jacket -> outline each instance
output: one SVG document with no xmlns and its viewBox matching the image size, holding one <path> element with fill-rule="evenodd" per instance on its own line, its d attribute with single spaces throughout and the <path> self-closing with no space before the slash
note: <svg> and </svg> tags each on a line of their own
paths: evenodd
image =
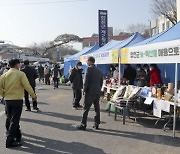
<svg viewBox="0 0 180 154">
<path fill-rule="evenodd" d="M 38 75 L 36 71 L 33 67 L 27 66 L 25 68 L 21 70 L 21 71 L 25 73 L 27 77 L 30 84 L 33 88 L 36 87 L 36 81 L 35 81 L 38 77 Z"/>
<path fill-rule="evenodd" d="M 61 77 L 61 73 L 59 68 L 57 67 L 55 67 L 51 72 L 52 77 L 55 78 L 60 78 Z"/>
<path fill-rule="evenodd" d="M 4 100 L 23 100 L 24 94 L 24 90 L 25 90 L 33 97 L 35 97 L 35 94 L 31 86 L 30 85 L 26 76 L 25 73 L 22 72 L 14 68 L 11 68 L 7 73 L 3 74 L 0 78 L 0 94 L 3 98 L 4 96 Z"/>
<path fill-rule="evenodd" d="M 43 76 L 44 76 L 44 67 L 40 66 L 38 68 L 38 72 L 40 77 Z"/>
<path fill-rule="evenodd" d="M 132 85 L 134 85 L 134 82 L 136 78 L 136 70 L 132 67 L 131 66 L 127 67 L 124 71 L 123 79 L 124 78 L 126 79 L 129 80 L 129 84 Z"/>
<path fill-rule="evenodd" d="M 156 68 L 150 71 L 150 86 L 152 86 L 156 84 L 162 84 L 161 73 L 159 69 L 160 68 Z"/>
<path fill-rule="evenodd" d="M 79 70 L 79 69 L 75 67 L 76 68 L 73 68 L 69 77 L 69 81 L 70 80 L 72 84 L 72 88 L 75 89 L 83 89 L 83 83 L 82 74 L 82 70 Z"/>
<path fill-rule="evenodd" d="M 143 87 L 146 86 L 146 72 L 142 69 L 141 69 L 137 71 L 137 84 L 139 87 Z"/>
<path fill-rule="evenodd" d="M 103 83 L 103 77 L 101 71 L 94 65 L 90 66 L 86 69 L 86 71 L 84 85 L 84 92 L 89 95 L 99 95 L 101 94 L 101 90 Z"/>
</svg>

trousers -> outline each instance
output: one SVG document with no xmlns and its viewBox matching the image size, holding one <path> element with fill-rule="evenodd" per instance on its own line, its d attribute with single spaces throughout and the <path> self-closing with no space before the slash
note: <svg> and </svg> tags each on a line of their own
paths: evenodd
<svg viewBox="0 0 180 154">
<path fill-rule="evenodd" d="M 31 109 L 30 104 L 29 98 L 29 94 L 26 90 L 25 92 L 25 104 L 27 109 Z M 36 100 L 34 101 L 33 99 L 33 108 L 37 108 L 37 101 Z M 34 91 L 35 93 L 35 87 L 32 87 Z"/>
<path fill-rule="evenodd" d="M 49 77 L 50 79 L 50 74 L 46 74 L 45 77 L 45 83 L 46 85 L 50 85 L 50 81 Z"/>
<path fill-rule="evenodd" d="M 17 138 L 21 136 L 20 127 L 20 125 L 19 124 L 22 111 L 23 105 L 23 100 L 9 100 L 7 101 L 6 101 L 5 105 L 6 113 L 7 117 L 6 122 L 7 135 L 6 144 L 11 144 L 14 140 L 14 138 Z"/>
<path fill-rule="evenodd" d="M 82 97 L 82 93 L 81 89 L 77 89 L 73 88 L 73 106 L 76 107 L 80 106 L 80 101 Z"/>
<path fill-rule="evenodd" d="M 59 86 L 59 78 L 54 78 L 56 77 L 53 78 L 54 84 L 54 88 L 58 88 Z"/>
<path fill-rule="evenodd" d="M 99 102 L 100 98 L 100 95 L 91 95 L 87 94 L 85 95 L 84 106 L 84 110 L 82 119 L 81 123 L 85 126 L 87 125 L 87 119 L 89 111 L 93 103 L 95 111 L 95 115 L 94 120 L 95 124 L 100 124 L 100 106 Z"/>
</svg>

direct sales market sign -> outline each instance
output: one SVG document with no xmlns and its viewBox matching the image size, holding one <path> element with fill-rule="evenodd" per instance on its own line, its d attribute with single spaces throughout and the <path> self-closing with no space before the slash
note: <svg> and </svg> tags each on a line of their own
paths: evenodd
<svg viewBox="0 0 180 154">
<path fill-rule="evenodd" d="M 151 44 L 147 45 L 121 49 L 121 63 L 124 64 L 133 64 L 144 63 L 142 64 L 151 63 L 180 63 L 180 40 L 174 40 L 176 41 L 171 41 L 159 43 Z"/>
<path fill-rule="evenodd" d="M 101 47 L 108 43 L 108 11 L 106 10 L 99 10 L 99 46 Z"/>
</svg>

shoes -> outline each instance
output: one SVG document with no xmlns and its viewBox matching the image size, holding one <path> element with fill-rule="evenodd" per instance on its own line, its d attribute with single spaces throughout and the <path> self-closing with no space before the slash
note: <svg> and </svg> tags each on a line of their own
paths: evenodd
<svg viewBox="0 0 180 154">
<path fill-rule="evenodd" d="M 6 148 L 9 148 L 22 146 L 22 144 L 18 142 L 13 142 L 9 144 L 6 143 Z"/>
<path fill-rule="evenodd" d="M 38 107 L 34 107 L 33 110 L 38 111 L 39 111 L 39 108 Z"/>
<path fill-rule="evenodd" d="M 20 138 L 16 138 L 16 140 L 15 138 L 16 142 L 20 143 L 22 140 L 21 136 Z"/>
<path fill-rule="evenodd" d="M 99 125 L 98 124 L 94 124 L 93 127 L 94 129 L 98 130 L 99 129 Z"/>
<path fill-rule="evenodd" d="M 79 108 L 83 108 L 83 106 L 81 105 L 76 106 Z"/>
<path fill-rule="evenodd" d="M 76 110 L 79 108 L 77 106 L 73 106 L 73 109 Z"/>
<path fill-rule="evenodd" d="M 75 127 L 79 130 L 87 131 L 86 130 L 86 126 L 83 126 L 82 124 Z"/>
<path fill-rule="evenodd" d="M 31 112 L 31 109 L 27 109 L 29 108 L 25 109 L 25 111 Z"/>
</svg>

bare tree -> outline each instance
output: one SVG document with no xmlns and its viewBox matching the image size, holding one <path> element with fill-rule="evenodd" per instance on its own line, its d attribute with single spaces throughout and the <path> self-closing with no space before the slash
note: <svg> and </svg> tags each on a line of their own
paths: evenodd
<svg viewBox="0 0 180 154">
<path fill-rule="evenodd" d="M 50 42 L 49 45 L 50 46 L 47 46 L 44 53 L 42 54 L 46 54 L 48 50 L 56 47 L 64 45 L 69 43 L 80 42 L 83 40 L 78 36 L 73 34 L 62 34 L 64 35 L 59 35 L 55 40 Z"/>
<path fill-rule="evenodd" d="M 145 30 L 147 29 L 147 25 L 138 23 L 139 24 L 132 24 L 127 27 L 127 31 L 131 33 L 139 32 L 140 34 L 144 34 Z"/>
<path fill-rule="evenodd" d="M 152 0 L 152 2 L 151 9 L 153 14 L 157 16 L 158 14 L 158 16 L 162 15 L 166 17 L 168 19 L 175 25 L 177 22 L 177 11 L 176 0 Z"/>
<path fill-rule="evenodd" d="M 124 30 L 119 28 L 115 28 L 113 34 L 114 32 L 114 36 L 116 36 L 123 32 L 124 32 Z"/>
</svg>

